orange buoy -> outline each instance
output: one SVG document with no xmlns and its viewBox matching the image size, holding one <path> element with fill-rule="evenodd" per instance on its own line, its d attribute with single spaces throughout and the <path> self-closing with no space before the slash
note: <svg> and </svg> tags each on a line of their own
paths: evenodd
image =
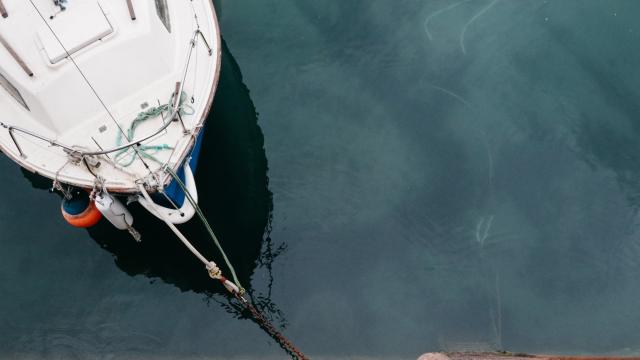
<svg viewBox="0 0 640 360">
<path fill-rule="evenodd" d="M 71 200 L 64 198 L 61 205 L 61 209 L 64 219 L 73 226 L 83 228 L 87 228 L 93 226 L 101 219 L 102 215 L 96 207 L 94 201 L 90 199 L 88 193 L 84 191 L 73 191 Z"/>
</svg>

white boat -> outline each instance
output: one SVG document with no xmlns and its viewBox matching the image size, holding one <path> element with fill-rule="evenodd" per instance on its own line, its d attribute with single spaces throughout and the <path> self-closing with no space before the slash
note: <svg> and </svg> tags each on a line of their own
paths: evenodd
<svg viewBox="0 0 640 360">
<path fill-rule="evenodd" d="M 96 208 L 117 227 L 129 230 L 135 235 L 129 213 L 118 197 L 138 201 L 153 214 L 172 223 L 185 222 L 193 216 L 197 194 L 192 171 L 196 164 L 203 127 L 212 103 L 219 76 L 221 46 L 219 30 L 214 7 L 210 0 L 177 1 L 160 0 L 0 0 L 0 149 L 22 167 L 52 180 L 55 188 L 64 193 L 67 203 L 65 216 L 78 226 L 90 225 L 92 218 L 87 215 Z M 90 194 L 91 199 L 82 201 L 73 200 L 77 194 Z M 185 183 L 189 193 L 186 201 L 181 182 Z"/>
<path fill-rule="evenodd" d="M 22 167 L 52 180 L 54 188 L 63 194 L 62 214 L 73 226 L 86 227 L 94 225 L 103 216 L 119 229 L 127 230 L 139 241 L 141 236 L 133 227 L 133 217 L 120 199 L 124 196 L 130 201 L 138 201 L 150 212 L 163 220 L 189 250 L 202 262 L 210 277 L 219 281 L 283 348 L 300 359 L 307 359 L 244 296 L 245 291 L 223 249 L 197 204 L 197 192 L 193 175 L 202 139 L 202 130 L 214 97 L 221 65 L 221 41 L 214 6 L 209 0 L 0 0 L 0 149 Z M 187 222 L 197 212 L 230 271 L 233 281 L 226 278 L 217 264 L 200 253 L 174 224 Z"/>
</svg>

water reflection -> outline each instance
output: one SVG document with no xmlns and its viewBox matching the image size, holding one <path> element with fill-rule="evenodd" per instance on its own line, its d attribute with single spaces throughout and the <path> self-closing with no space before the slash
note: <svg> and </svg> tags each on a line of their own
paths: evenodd
<svg viewBox="0 0 640 360">
<path fill-rule="evenodd" d="M 243 83 L 240 69 L 223 41 L 222 64 L 219 85 L 205 130 L 199 166 L 196 176 L 201 206 L 234 267 L 241 282 L 258 308 L 271 316 L 272 320 L 284 325 L 285 321 L 279 309 L 270 300 L 273 277 L 271 270 L 273 260 L 286 249 L 284 244 L 275 245 L 269 235 L 272 209 L 272 194 L 268 188 L 267 165 L 262 132 L 257 123 L 257 114 L 248 89 Z M 161 222 L 136 203 L 129 206 L 135 220 L 135 227 L 142 233 L 143 239 L 141 243 L 136 243 L 127 232 L 120 231 L 104 220 L 87 232 L 104 249 L 112 253 L 117 267 L 130 276 L 146 275 L 153 283 L 158 280 L 175 286 L 183 291 L 190 291 L 205 294 L 207 301 L 215 301 L 237 317 L 247 316 L 237 304 L 226 297 L 226 292 L 217 282 L 210 279 L 202 265 Z M 220 265 L 225 273 L 230 273 L 198 218 L 194 219 L 180 228 L 185 234 L 204 255 Z M 258 269 L 267 273 L 268 281 L 264 293 L 251 288 L 251 277 Z M 23 174 L 32 184 L 34 188 L 47 189 L 51 187 L 51 181 L 22 170 Z"/>
</svg>

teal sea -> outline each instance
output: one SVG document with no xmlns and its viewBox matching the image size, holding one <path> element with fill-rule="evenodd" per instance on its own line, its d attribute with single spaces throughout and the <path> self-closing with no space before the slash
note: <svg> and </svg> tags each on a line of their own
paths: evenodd
<svg viewBox="0 0 640 360">
<path fill-rule="evenodd" d="M 254 302 L 290 339 L 312 358 L 414 359 L 426 351 L 470 349 L 523 352 L 640 355 L 640 22 L 639 0 L 217 0 L 216 4 L 224 43 L 220 83 L 208 121 L 196 179 L 203 208 Z M 0 156 L 0 181 L 3 185 L 0 209 L 0 358 L 95 359 L 143 358 L 280 359 L 287 355 L 221 288 L 163 224 L 136 205 L 132 206 L 142 244 L 103 222 L 88 231 L 69 227 L 60 215 L 60 198 L 48 192 L 51 182 L 25 172 L 5 156 Z M 195 220 L 181 227 L 206 254 L 220 260 L 199 223 Z"/>
</svg>

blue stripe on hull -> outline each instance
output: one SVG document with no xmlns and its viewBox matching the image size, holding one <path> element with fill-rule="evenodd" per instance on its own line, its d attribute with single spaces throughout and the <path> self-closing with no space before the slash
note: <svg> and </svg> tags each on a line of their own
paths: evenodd
<svg viewBox="0 0 640 360">
<path fill-rule="evenodd" d="M 185 194 L 175 180 L 169 183 L 165 190 L 166 195 L 179 207 L 181 207 L 185 200 Z M 189 163 L 192 171 L 195 175 L 203 138 L 204 130 L 202 128 L 197 138 L 191 154 L 191 159 Z M 168 203 L 165 197 L 159 194 L 154 194 L 153 198 L 156 203 L 168 207 L 172 207 L 172 205 Z M 177 174 L 182 181 L 185 181 L 184 169 L 181 165 L 177 170 Z"/>
</svg>

